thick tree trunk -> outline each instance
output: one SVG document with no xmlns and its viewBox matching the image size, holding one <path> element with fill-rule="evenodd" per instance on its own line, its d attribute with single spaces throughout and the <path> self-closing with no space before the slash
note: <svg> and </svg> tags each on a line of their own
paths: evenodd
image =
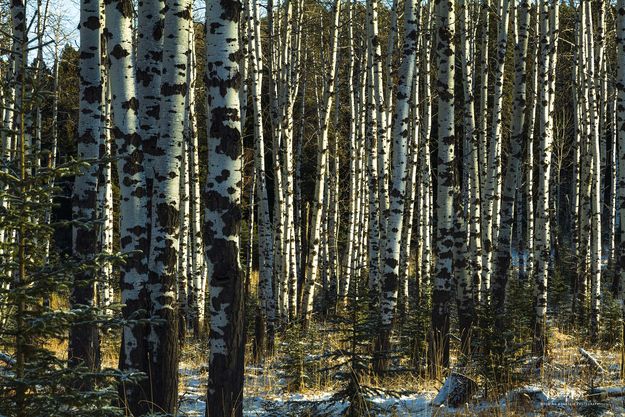
<svg viewBox="0 0 625 417">
<path fill-rule="evenodd" d="M 142 164 L 143 154 L 141 139 L 138 130 L 138 109 L 139 105 L 135 92 L 135 79 L 132 73 L 133 63 L 132 26 L 133 28 L 132 3 L 128 0 L 113 0 L 105 5 L 106 16 L 107 46 L 111 95 L 112 124 L 112 132 L 116 147 L 117 164 L 120 192 L 120 225 L 121 251 L 125 253 L 132 252 L 121 269 L 121 301 L 125 306 L 122 310 L 123 318 L 128 319 L 147 318 L 139 312 L 149 312 L 147 287 L 148 273 L 148 221 L 145 174 Z M 123 328 L 120 356 L 120 370 L 137 371 L 149 374 L 147 337 L 148 325 L 131 320 Z M 120 386 L 129 409 L 135 414 L 140 415 L 149 411 L 152 399 L 149 381 L 145 380 L 138 386 L 127 384 Z"/>
<path fill-rule="evenodd" d="M 242 162 L 242 142 L 239 110 L 239 77 L 237 57 L 239 53 L 238 28 L 241 4 L 237 1 L 229 2 L 208 2 L 206 9 L 207 32 L 206 37 L 206 75 L 208 106 L 208 144 L 209 158 L 205 199 L 206 205 L 204 224 L 210 288 L 210 310 L 211 318 L 209 342 L 210 346 L 208 390 L 206 417 L 242 417 L 242 407 L 245 339 L 244 324 L 244 275 L 241 267 L 239 254 L 240 248 L 239 234 L 241 214 Z"/>
<path fill-rule="evenodd" d="M 100 65 L 100 34 L 101 26 L 100 5 L 98 0 L 81 1 L 80 16 L 80 81 L 78 140 L 77 157 L 87 161 L 90 165 L 75 177 L 72 202 L 72 217 L 75 222 L 80 223 L 73 226 L 73 253 L 79 262 L 88 262 L 93 260 L 98 250 L 97 228 L 93 224 L 97 216 L 98 176 L 98 160 L 101 137 L 103 104 Z M 100 367 L 100 352 L 98 328 L 92 322 L 71 326 L 68 357 L 70 366 L 82 365 L 95 372 Z M 76 273 L 75 282 L 70 299 L 73 309 L 89 309 L 95 307 L 95 283 L 89 271 Z M 88 385 L 82 389 L 92 389 Z"/>
<path fill-rule="evenodd" d="M 180 224 L 180 172 L 183 149 L 185 118 L 185 98 L 188 88 L 187 80 L 188 30 L 191 13 L 190 2 L 183 0 L 166 0 L 164 27 L 163 55 L 160 97 L 159 135 L 153 149 L 154 153 L 153 166 L 154 179 L 152 189 L 151 206 L 152 210 L 149 273 L 151 308 L 151 318 L 158 320 L 158 324 L 152 324 L 149 338 L 151 354 L 152 388 L 155 393 L 154 401 L 158 410 L 175 414 L 177 409 L 178 391 L 178 324 L 176 295 L 177 283 L 177 259 L 179 254 Z"/>
</svg>

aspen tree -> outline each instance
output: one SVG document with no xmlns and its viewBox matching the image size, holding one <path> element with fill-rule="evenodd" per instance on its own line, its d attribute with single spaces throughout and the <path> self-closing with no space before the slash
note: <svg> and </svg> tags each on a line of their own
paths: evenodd
<svg viewBox="0 0 625 417">
<path fill-rule="evenodd" d="M 253 0 L 248 0 L 248 14 L 252 20 L 248 28 L 249 55 L 250 59 L 251 94 L 254 126 L 254 162 L 257 181 L 256 190 L 258 205 L 259 260 L 259 294 L 261 315 L 258 319 L 264 321 L 269 338 L 273 338 L 273 325 L 275 317 L 275 302 L 273 286 L 273 264 L 272 260 L 273 246 L 273 234 L 271 226 L 266 182 L 265 163 L 265 156 L 262 105 L 261 101 L 262 85 L 262 56 L 258 4 Z"/>
<path fill-rule="evenodd" d="M 240 417 L 242 412 L 245 337 L 244 328 L 244 275 L 241 267 L 239 254 L 240 246 L 239 234 L 241 214 L 242 162 L 242 143 L 240 119 L 239 88 L 240 83 L 237 57 L 240 52 L 238 29 L 241 5 L 239 1 L 229 2 L 208 2 L 206 9 L 206 75 L 208 106 L 207 125 L 209 158 L 205 197 L 206 205 L 204 223 L 210 292 L 210 328 L 209 341 L 210 347 L 208 391 L 206 413 L 207 417 L 229 416 Z"/>
<path fill-rule="evenodd" d="M 385 246 L 380 302 L 380 316 L 381 330 L 378 339 L 378 354 L 381 355 L 378 365 L 378 371 L 382 370 L 385 366 L 386 361 L 382 359 L 389 347 L 393 320 L 394 320 L 399 280 L 400 254 L 400 247 L 404 216 L 407 172 L 407 160 L 409 133 L 410 108 L 417 50 L 418 26 L 417 6 L 415 0 L 407 0 L 405 4 L 404 17 L 404 35 L 401 66 L 399 70 L 399 78 L 397 90 L 397 100 L 392 122 L 393 126 L 392 185 L 390 193 L 390 214 L 386 236 L 387 240 L 382 242 Z"/>
<path fill-rule="evenodd" d="M 470 26 L 468 5 L 462 0 L 459 4 L 459 12 L 458 17 L 461 45 L 458 55 L 461 65 L 464 100 L 463 107 L 464 121 L 464 152 L 468 163 L 466 167 L 468 171 L 468 209 L 467 209 L 469 249 L 468 257 L 472 267 L 471 288 L 473 292 L 474 301 L 479 301 L 481 273 L 482 267 L 481 238 L 481 215 L 479 160 L 479 146 L 475 120 L 475 99 L 473 94 L 475 81 L 473 71 L 473 56 L 470 52 Z"/>
<path fill-rule="evenodd" d="M 367 0 L 366 4 L 367 10 L 367 22 L 368 54 L 371 58 L 370 64 L 372 73 L 373 99 L 375 108 L 376 130 L 374 133 L 376 139 L 377 153 L 377 175 L 378 203 L 379 207 L 377 211 L 379 218 L 379 233 L 381 242 L 386 242 L 386 225 L 388 214 L 388 185 L 387 168 L 389 164 L 390 139 L 387 133 L 387 97 L 384 96 L 384 88 L 382 59 L 378 25 L 378 0 Z M 376 274 L 380 275 L 382 271 L 379 266 Z M 382 279 L 378 276 L 377 280 Z"/>
<path fill-rule="evenodd" d="M 589 1 L 584 1 L 581 6 L 588 8 L 585 15 L 586 23 L 586 46 L 588 54 L 586 83 L 588 91 L 589 140 L 590 138 L 589 149 L 592 160 L 591 193 L 591 230 L 590 255 L 591 259 L 590 278 L 591 287 L 590 320 L 590 336 L 594 342 L 598 336 L 598 328 L 600 297 L 601 273 L 601 249 L 602 244 L 601 223 L 601 171 L 600 154 L 599 117 L 597 94 L 597 87 L 595 79 L 595 59 L 592 36 L 593 32 L 591 6 Z"/>
<path fill-rule="evenodd" d="M 492 285 L 493 255 L 499 227 L 501 190 L 502 186 L 502 167 L 501 157 L 503 118 L 503 92 L 505 61 L 507 45 L 509 14 L 509 0 L 499 0 L 498 11 L 499 23 L 498 30 L 497 49 L 495 57 L 493 102 L 490 140 L 488 148 L 488 177 L 485 190 L 485 210 L 483 214 L 486 233 L 484 245 L 486 268 L 486 275 L 484 279 L 488 285 Z"/>
<path fill-rule="evenodd" d="M 419 257 L 421 261 L 420 267 L 422 280 L 430 281 L 432 261 L 432 227 L 433 195 L 431 178 L 432 178 L 430 143 L 431 128 L 433 119 L 431 85 L 431 52 L 432 35 L 434 31 L 434 22 L 433 13 L 435 1 L 430 1 L 422 14 L 422 27 L 427 28 L 424 32 L 422 53 L 423 95 L 421 114 L 422 121 L 421 126 L 421 136 L 424 140 L 421 149 L 421 162 L 420 197 L 419 210 L 421 218 L 419 227 L 422 243 Z M 423 281 L 424 286 L 428 283 Z"/>
<path fill-rule="evenodd" d="M 449 336 L 452 280 L 453 272 L 453 202 L 455 177 L 454 173 L 455 153 L 454 108 L 455 102 L 454 95 L 455 49 L 453 41 L 455 33 L 455 16 L 452 2 L 437 0 L 435 10 L 437 39 L 436 50 L 438 65 L 437 81 L 438 105 L 438 151 L 437 220 L 436 260 L 432 298 L 432 328 L 430 336 L 430 374 L 439 376 L 443 369 L 449 367 Z"/>
<path fill-rule="evenodd" d="M 328 72 L 326 76 L 324 94 L 320 120 L 321 124 L 317 161 L 317 169 L 315 181 L 315 188 L 312 205 L 308 251 L 306 270 L 302 295 L 301 315 L 304 327 L 308 325 L 312 312 L 314 292 L 314 288 L 317 282 L 321 225 L 321 207 L 326 186 L 328 142 L 329 119 L 331 111 L 335 85 L 334 80 L 338 65 L 337 59 L 341 0 L 336 0 L 334 6 L 334 21 L 332 31 L 331 63 L 328 67 Z"/>
<path fill-rule="evenodd" d="M 540 53 L 538 65 L 540 92 L 540 108 L 538 122 L 538 129 L 540 142 L 539 149 L 539 177 L 537 192 L 535 252 L 536 262 L 535 285 L 534 289 L 535 301 L 535 312 L 533 349 L 536 354 L 544 356 L 546 347 L 546 325 L 548 265 L 550 256 L 550 242 L 549 187 L 551 176 L 551 161 L 553 138 L 553 128 L 551 112 L 551 91 L 550 79 L 555 76 L 555 69 L 551 54 L 552 42 L 556 40 L 549 34 L 556 31 L 557 19 L 551 19 L 550 12 L 546 0 L 542 0 L 539 4 L 540 16 Z M 557 1 L 553 14 L 557 17 Z"/>
<path fill-rule="evenodd" d="M 618 212 L 620 224 L 619 267 L 619 298 L 621 301 L 625 300 L 625 0 L 619 0 L 617 4 L 616 25 L 617 65 L 617 71 L 615 83 L 616 91 L 617 95 L 616 100 L 616 124 L 615 128 L 617 133 L 618 147 Z M 622 314 L 625 315 L 625 304 L 621 304 Z"/>
<path fill-rule="evenodd" d="M 99 155 L 103 103 L 100 64 L 100 34 L 101 26 L 99 0 L 82 0 L 80 11 L 80 89 L 78 137 L 78 157 L 88 162 L 89 166 L 75 177 L 72 202 L 72 217 L 77 222 L 93 222 L 97 215 L 98 175 L 98 166 L 95 161 Z M 68 355 L 70 366 L 83 365 L 95 372 L 100 366 L 100 353 L 98 328 L 92 324 L 75 324 L 71 330 Z M 83 227 L 73 226 L 73 252 L 77 259 L 83 261 L 93 260 L 98 250 L 97 229 L 91 224 Z M 70 300 L 74 308 L 93 307 L 95 300 L 95 284 L 88 272 L 79 272 L 76 276 Z"/>
<path fill-rule="evenodd" d="M 350 113 L 349 124 L 349 177 L 350 181 L 349 186 L 349 200 L 348 223 L 347 228 L 348 234 L 345 251 L 343 258 L 344 263 L 338 290 L 338 302 L 344 306 L 347 304 L 347 300 L 348 291 L 354 272 L 356 257 L 354 251 L 355 247 L 354 243 L 358 219 L 358 210 L 357 199 L 359 182 L 357 176 L 357 168 L 360 162 L 357 152 L 358 147 L 357 134 L 357 119 L 356 88 L 354 80 L 355 76 L 354 28 L 355 24 L 353 11 L 354 6 L 350 0 L 347 5 L 348 39 L 348 68 L 347 83 Z"/>
<path fill-rule="evenodd" d="M 508 271 L 510 265 L 512 228 L 514 221 L 514 213 L 515 199 L 520 177 L 520 165 L 522 158 L 522 144 L 524 132 L 524 122 L 526 95 L 526 61 L 528 42 L 528 34 L 530 5 L 528 0 L 521 0 L 518 7 L 517 21 L 518 27 L 518 38 L 515 48 L 515 62 L 514 97 L 512 113 L 512 124 L 510 142 L 510 152 L 505 172 L 505 177 L 501 203 L 501 221 L 497 244 L 497 253 L 494 279 L 492 283 L 492 292 L 493 312 L 497 329 L 502 332 L 505 328 L 503 323 Z"/>
<path fill-rule="evenodd" d="M 111 96 L 112 126 L 111 130 L 115 143 L 120 191 L 120 224 L 121 252 L 131 252 L 121 270 L 121 301 L 124 305 L 122 312 L 124 318 L 137 317 L 138 312 L 149 310 L 147 289 L 148 273 L 148 214 L 146 210 L 146 192 L 145 173 L 142 165 L 143 153 L 141 139 L 138 130 L 138 103 L 135 87 L 135 78 L 132 72 L 134 58 L 132 40 L 132 3 L 128 0 L 113 0 L 105 4 L 108 64 Z M 131 320 L 124 325 L 123 330 L 120 357 L 120 369 L 149 373 L 147 337 L 147 324 Z M 122 388 L 129 408 L 133 413 L 139 415 L 149 411 L 150 389 L 146 380 L 140 386 L 126 385 Z"/>
<path fill-rule="evenodd" d="M 160 89 L 159 124 L 159 133 L 154 147 L 153 164 L 153 179 L 151 203 L 152 213 L 149 270 L 151 316 L 159 320 L 158 324 L 152 324 L 149 338 L 151 353 L 151 383 L 155 393 L 154 402 L 158 409 L 170 413 L 176 413 L 178 396 L 178 324 L 176 296 L 177 280 L 177 259 L 179 254 L 180 224 L 180 173 L 183 150 L 185 115 L 185 97 L 188 88 L 187 79 L 188 29 L 191 16 L 190 2 L 183 0 L 166 0 L 164 20 L 162 70 Z"/>
</svg>

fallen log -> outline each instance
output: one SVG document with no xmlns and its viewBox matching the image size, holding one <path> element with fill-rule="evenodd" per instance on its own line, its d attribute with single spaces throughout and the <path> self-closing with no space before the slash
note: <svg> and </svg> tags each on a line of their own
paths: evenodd
<svg viewBox="0 0 625 417">
<path fill-rule="evenodd" d="M 625 396 L 625 387 L 617 386 L 610 387 L 595 387 L 589 390 L 586 394 L 586 399 L 599 400 L 605 400 L 609 398 L 620 397 Z"/>
<path fill-rule="evenodd" d="M 10 366 L 14 366 L 16 364 L 16 360 L 11 356 L 5 353 L 1 352 L 0 353 L 0 361 L 1 361 Z"/>
<path fill-rule="evenodd" d="M 440 406 L 444 404 L 452 407 L 456 407 L 469 401 L 478 390 L 478 384 L 472 379 L 464 375 L 454 372 L 447 377 L 443 385 L 432 402 L 432 406 Z"/>
<path fill-rule="evenodd" d="M 580 347 L 578 350 L 581 355 L 585 358 L 591 367 L 601 373 L 606 373 L 605 369 L 601 366 L 596 358 L 591 354 L 587 351 Z"/>
<path fill-rule="evenodd" d="M 525 386 L 523 387 L 517 388 L 509 392 L 506 397 L 507 403 L 528 408 L 536 408 L 549 401 L 548 397 L 541 388 L 533 386 Z"/>
</svg>

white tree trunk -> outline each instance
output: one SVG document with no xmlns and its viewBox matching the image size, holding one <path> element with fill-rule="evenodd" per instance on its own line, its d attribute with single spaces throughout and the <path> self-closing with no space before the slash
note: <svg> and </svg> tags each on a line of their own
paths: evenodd
<svg viewBox="0 0 625 417">
<path fill-rule="evenodd" d="M 238 25 L 241 5 L 239 1 L 227 2 L 208 2 L 206 9 L 206 74 L 208 109 L 207 125 L 209 158 L 208 165 L 204 225 L 210 287 L 210 312 L 211 316 L 209 342 L 210 349 L 208 390 L 206 416 L 242 416 L 244 339 L 244 276 L 240 263 L 240 243 L 239 234 L 241 214 L 242 162 L 242 143 L 240 119 L 238 55 L 240 51 L 238 36 Z"/>
<path fill-rule="evenodd" d="M 317 281 L 319 253 L 319 248 L 321 225 L 321 206 L 326 185 L 328 142 L 329 119 L 334 95 L 334 78 L 337 71 L 337 65 L 338 42 L 341 0 L 336 0 L 334 7 L 334 22 L 332 32 L 332 45 L 331 50 L 332 58 L 325 85 L 323 104 L 321 110 L 321 130 L 319 138 L 319 146 L 317 158 L 317 170 L 315 182 L 315 190 L 312 205 L 312 222 L 311 220 L 307 263 L 305 277 L 302 300 L 301 315 L 306 326 L 309 322 L 312 311 L 315 285 Z"/>
<path fill-rule="evenodd" d="M 146 188 L 144 168 L 140 162 L 143 157 L 142 145 L 138 130 L 138 102 L 136 97 L 135 80 L 132 70 L 134 59 L 132 39 L 132 3 L 128 0 L 115 0 L 105 4 L 106 28 L 108 35 L 107 44 L 111 97 L 112 123 L 112 132 L 116 147 L 117 163 L 120 191 L 120 248 L 122 253 L 132 252 L 121 269 L 121 302 L 126 305 L 122 310 L 124 318 L 129 318 L 141 310 L 147 311 L 148 251 L 148 214 L 146 208 Z M 146 325 L 134 322 L 124 325 L 120 357 L 120 365 L 123 370 L 148 372 L 149 368 L 147 354 Z M 145 401 L 150 401 L 148 384 L 143 387 L 136 387 L 129 385 L 126 389 L 126 395 L 130 409 L 139 414 L 149 409 Z"/>
<path fill-rule="evenodd" d="M 390 341 L 390 336 L 397 300 L 400 260 L 400 247 L 404 216 L 407 172 L 408 142 L 410 135 L 410 112 L 413 83 L 417 51 L 418 28 L 417 7 L 416 0 L 407 0 L 405 4 L 404 17 L 405 15 L 402 60 L 398 75 L 397 100 L 392 122 L 393 126 L 392 134 L 393 138 L 392 187 L 390 193 L 390 214 L 386 236 L 387 240 L 382 242 L 385 248 L 380 301 L 380 317 L 382 328 L 380 338 L 380 349 L 386 350 Z"/>
<path fill-rule="evenodd" d="M 453 200 L 455 184 L 454 165 L 455 161 L 454 96 L 455 50 L 453 41 L 455 34 L 455 15 L 452 3 L 442 2 L 437 3 L 436 11 L 438 40 L 436 50 L 438 64 L 437 85 L 438 99 L 438 159 L 437 170 L 438 174 L 437 193 L 437 230 L 436 261 L 432 299 L 432 332 L 430 336 L 430 372 L 436 376 L 449 365 L 449 335 L 451 302 L 452 298 L 453 256 L 454 241 L 453 237 L 454 221 Z"/>
</svg>

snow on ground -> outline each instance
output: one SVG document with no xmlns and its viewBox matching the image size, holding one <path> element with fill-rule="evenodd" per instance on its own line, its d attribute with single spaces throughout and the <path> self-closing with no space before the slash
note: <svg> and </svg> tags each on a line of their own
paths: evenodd
<svg viewBox="0 0 625 417">
<path fill-rule="evenodd" d="M 510 394 L 498 402 L 478 402 L 454 409 L 432 406 L 431 402 L 436 392 L 416 393 L 395 398 L 390 396 L 375 396 L 368 398 L 377 408 L 375 415 L 382 417 L 476 416 L 481 415 L 547 416 L 552 417 L 579 416 L 625 416 L 624 397 L 610 399 L 604 402 L 597 402 L 584 399 L 582 391 L 576 388 L 562 386 L 556 387 L 550 382 L 551 387 L 536 385 L 524 387 L 519 390 L 541 393 L 531 399 L 523 400 L 524 394 L 516 397 Z M 262 393 L 254 389 L 254 393 L 244 398 L 244 416 L 255 417 L 326 416 L 338 416 L 347 408 L 348 404 L 332 400 L 333 392 L 328 391 L 310 394 L 294 393 L 281 393 L 281 388 L 277 385 L 270 387 L 269 392 Z M 204 416 L 206 388 L 206 375 L 201 369 L 190 367 L 182 367 L 181 376 L 184 382 L 184 389 L 181 394 L 180 417 L 191 417 Z M 256 379 L 266 382 L 267 377 L 258 374 L 248 379 Z M 253 368 L 251 372 L 259 373 L 259 368 Z M 514 408 L 514 415 L 510 410 Z"/>
<path fill-rule="evenodd" d="M 254 394 L 245 396 L 243 405 L 244 409 L 244 416 L 257 417 L 284 417 L 308 415 L 314 411 L 317 415 L 332 416 L 339 415 L 348 407 L 347 403 L 334 401 L 332 397 L 334 393 L 329 391 L 311 394 L 293 393 L 281 393 L 284 383 L 282 379 L 276 378 L 277 385 L 264 385 L 269 388 L 269 392 L 258 392 L 259 383 L 267 383 L 271 377 L 264 376 L 260 368 L 248 366 L 246 374 L 247 381 L 252 383 Z M 431 392 L 418 394 L 406 395 L 396 398 L 388 396 L 375 396 L 369 398 L 381 412 L 380 416 L 414 417 L 429 417 L 433 415 L 429 403 L 435 393 Z M 184 386 L 181 395 L 179 417 L 191 417 L 204 416 L 206 389 L 206 374 L 201 369 L 188 366 L 183 366 L 180 373 Z"/>
<path fill-rule="evenodd" d="M 479 392 L 476 399 L 470 404 L 454 409 L 431 406 L 437 391 L 413 392 L 404 389 L 399 397 L 381 395 L 368 397 L 376 411 L 371 415 L 387 417 L 480 416 L 546 416 L 550 417 L 581 416 L 625 416 L 625 396 L 605 398 L 598 400 L 589 399 L 585 396 L 590 387 L 623 387 L 619 375 L 619 355 L 614 351 L 591 351 L 607 372 L 599 375 L 593 372 L 579 355 L 575 341 L 560 335 L 555 344 L 559 349 L 544 366 L 542 375 L 533 368 L 526 371 L 526 385 L 512 390 L 502 397 L 489 402 L 479 399 L 483 392 Z M 341 386 L 329 387 L 322 391 L 299 393 L 288 393 L 286 389 L 287 383 L 278 366 L 274 364 L 266 367 L 250 366 L 246 368 L 246 389 L 244 401 L 244 417 L 338 416 L 348 407 L 347 403 L 333 400 L 333 395 Z M 206 367 L 196 359 L 183 362 L 181 369 L 181 398 L 180 417 L 191 417 L 204 416 L 207 377 Z M 610 388 L 605 391 L 614 394 L 623 389 Z"/>
</svg>

